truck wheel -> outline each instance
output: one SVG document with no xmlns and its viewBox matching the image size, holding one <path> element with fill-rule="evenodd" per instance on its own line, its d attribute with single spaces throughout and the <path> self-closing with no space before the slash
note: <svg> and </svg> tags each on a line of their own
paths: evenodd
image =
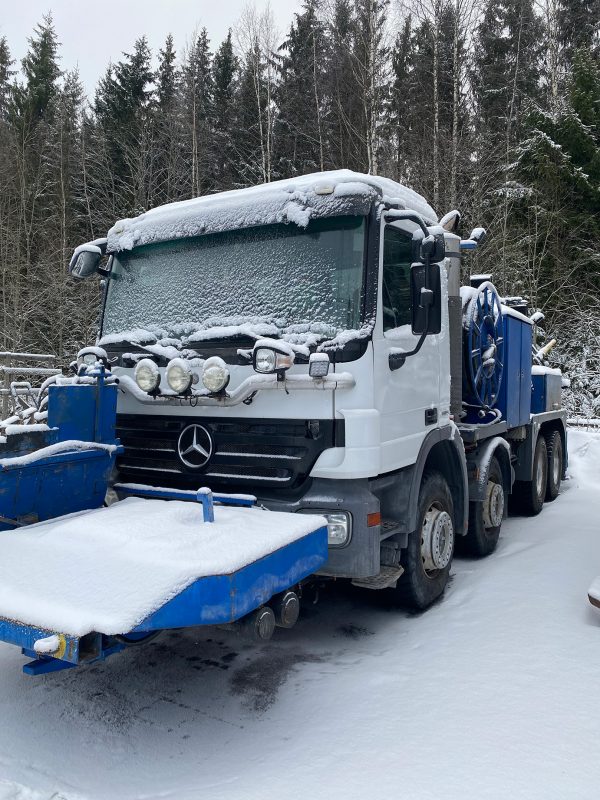
<svg viewBox="0 0 600 800">
<path fill-rule="evenodd" d="M 454 533 L 453 502 L 447 483 L 439 472 L 429 472 L 424 476 L 419 493 L 417 528 L 408 538 L 408 545 L 402 554 L 402 565 L 405 570 L 395 590 L 397 600 L 403 605 L 420 610 L 426 609 L 443 593 L 448 581 L 454 546 Z"/>
<path fill-rule="evenodd" d="M 554 430 L 546 438 L 546 443 L 548 459 L 547 468 L 547 484 L 545 496 L 545 500 L 549 502 L 555 500 L 559 493 L 561 484 L 563 468 L 563 450 L 562 439 L 559 431 Z"/>
<path fill-rule="evenodd" d="M 502 472 L 498 461 L 494 456 L 490 463 L 487 485 L 484 500 L 480 502 L 469 502 L 469 522 L 467 535 L 459 538 L 462 551 L 471 556 L 480 557 L 487 556 L 495 550 L 497 545 L 504 514 L 505 502 L 505 497 Z"/>
<path fill-rule="evenodd" d="M 539 514 L 542 509 L 546 493 L 548 468 L 548 458 L 546 441 L 543 435 L 539 435 L 535 447 L 533 463 L 532 480 L 515 482 L 513 491 L 517 504 L 518 509 L 524 514 L 533 516 Z"/>
</svg>

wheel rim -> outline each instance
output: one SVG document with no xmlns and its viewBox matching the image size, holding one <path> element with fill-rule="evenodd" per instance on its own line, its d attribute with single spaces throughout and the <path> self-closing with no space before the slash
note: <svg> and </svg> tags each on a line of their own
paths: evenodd
<svg viewBox="0 0 600 800">
<path fill-rule="evenodd" d="M 560 479 L 560 474 L 562 458 L 558 447 L 553 449 L 552 460 L 552 478 L 554 486 L 558 486 Z"/>
<path fill-rule="evenodd" d="M 494 529 L 500 526 L 502 522 L 504 511 L 504 493 L 502 485 L 493 481 L 488 481 L 486 489 L 486 494 L 483 507 L 483 513 L 484 527 L 487 529 Z"/>
<path fill-rule="evenodd" d="M 537 496 L 541 497 L 544 490 L 544 476 L 543 461 L 540 457 L 537 464 L 536 477 L 535 485 L 536 485 Z"/>
<path fill-rule="evenodd" d="M 449 513 L 443 509 L 440 503 L 434 502 L 429 507 L 424 516 L 421 535 L 421 554 L 424 571 L 429 577 L 433 577 L 441 570 L 448 566 L 452 555 L 454 542 L 454 532 L 452 519 Z"/>
</svg>

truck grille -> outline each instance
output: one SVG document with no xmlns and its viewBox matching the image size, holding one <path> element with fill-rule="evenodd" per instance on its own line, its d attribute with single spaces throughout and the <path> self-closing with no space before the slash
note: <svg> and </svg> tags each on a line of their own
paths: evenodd
<svg viewBox="0 0 600 800">
<path fill-rule="evenodd" d="M 326 448 L 343 445 L 343 420 L 261 420 L 160 416 L 122 415 L 117 417 L 117 434 L 124 447 L 124 454 L 117 459 L 120 480 L 179 488 L 197 488 L 206 484 L 218 491 L 241 491 L 261 494 L 266 489 L 297 489 L 307 478 L 319 454 Z M 213 442 L 212 454 L 206 465 L 199 469 L 190 469 L 179 458 L 177 446 L 180 434 L 187 426 L 193 424 L 202 425 L 209 433 Z"/>
</svg>

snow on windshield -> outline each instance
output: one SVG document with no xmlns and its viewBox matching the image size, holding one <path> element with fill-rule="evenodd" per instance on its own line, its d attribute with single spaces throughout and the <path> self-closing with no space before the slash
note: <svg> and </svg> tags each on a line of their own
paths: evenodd
<svg viewBox="0 0 600 800">
<path fill-rule="evenodd" d="M 352 216 L 311 221 L 305 230 L 293 224 L 278 224 L 140 247 L 115 255 L 103 322 L 103 343 L 134 339 L 130 332 L 147 331 L 158 339 L 192 345 L 208 339 L 223 339 L 238 335 L 250 337 L 279 336 L 297 345 L 311 345 L 352 332 L 361 336 L 364 267 L 365 217 Z"/>
</svg>

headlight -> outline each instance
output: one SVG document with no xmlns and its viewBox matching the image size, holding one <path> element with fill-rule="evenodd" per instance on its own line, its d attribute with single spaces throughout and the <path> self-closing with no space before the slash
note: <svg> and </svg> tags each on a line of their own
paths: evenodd
<svg viewBox="0 0 600 800">
<path fill-rule="evenodd" d="M 293 350 L 286 342 L 270 339 L 263 339 L 256 342 L 253 351 L 253 364 L 255 371 L 265 374 L 283 372 L 293 365 L 295 358 L 295 354 Z"/>
<path fill-rule="evenodd" d="M 160 381 L 160 375 L 158 367 L 156 363 L 150 359 L 144 358 L 137 363 L 134 374 L 135 380 L 140 389 L 145 392 L 150 393 L 158 388 Z"/>
<path fill-rule="evenodd" d="M 276 355 L 273 350 L 266 348 L 260 348 L 254 352 L 254 361 L 255 359 L 254 367 L 257 372 L 266 373 L 271 373 L 275 371 L 276 367 Z"/>
<path fill-rule="evenodd" d="M 166 369 L 166 376 L 169 387 L 175 392 L 179 394 L 185 393 L 191 387 L 193 376 L 190 364 L 182 358 L 175 358 L 170 361 Z"/>
<path fill-rule="evenodd" d="M 347 512 L 332 512 L 309 508 L 300 509 L 299 513 L 312 514 L 323 516 L 327 519 L 328 539 L 328 546 L 339 547 L 348 543 L 351 533 L 351 515 Z"/>
<path fill-rule="evenodd" d="M 204 362 L 202 374 L 202 383 L 209 392 L 213 393 L 217 393 L 225 389 L 229 382 L 230 376 L 229 371 L 224 361 L 219 356 L 215 356 L 208 359 Z"/>
</svg>

